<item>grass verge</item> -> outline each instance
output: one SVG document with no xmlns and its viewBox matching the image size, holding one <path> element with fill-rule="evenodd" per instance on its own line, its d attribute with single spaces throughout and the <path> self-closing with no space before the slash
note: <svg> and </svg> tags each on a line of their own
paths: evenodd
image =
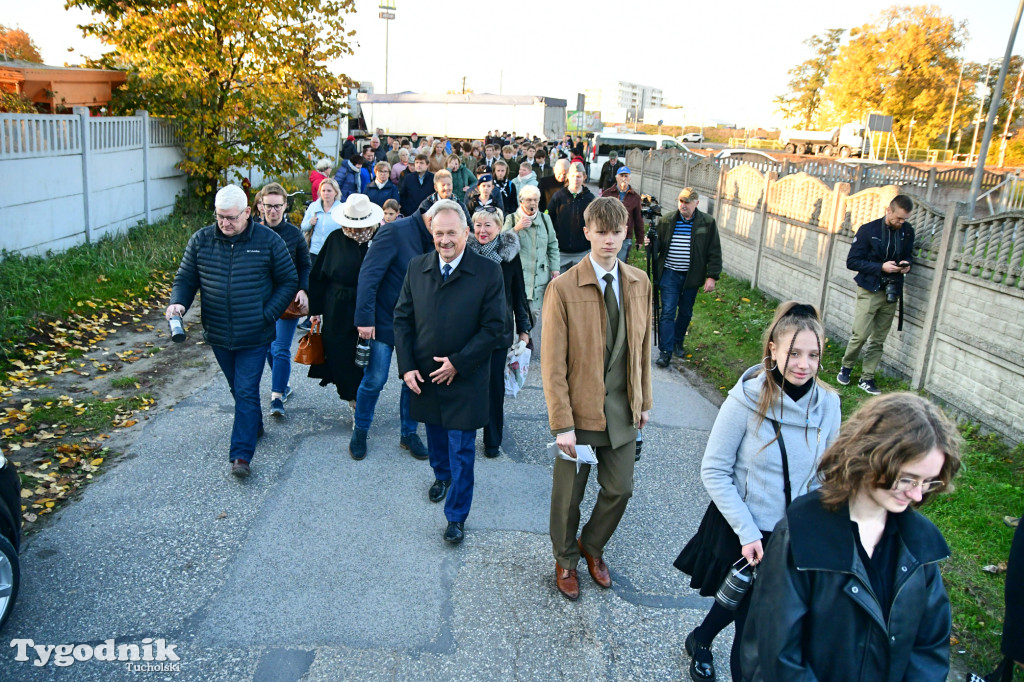
<svg viewBox="0 0 1024 682">
<path fill-rule="evenodd" d="M 1024 508 L 1024 444 L 1012 448 L 993 435 L 983 435 L 975 424 L 961 423 L 961 432 L 964 437 L 963 464 L 954 493 L 940 496 L 923 511 L 939 526 L 952 550 L 952 557 L 941 566 L 953 609 L 953 659 L 976 670 L 990 670 L 1001 657 L 999 650 L 1004 605 L 1003 596 L 1005 574 L 985 571 L 985 566 L 998 566 L 1007 559 L 1013 532 L 1001 521 L 1005 515 L 1019 515 Z M 743 371 L 761 360 L 761 334 L 771 321 L 777 302 L 744 282 L 724 275 L 713 294 L 699 294 L 687 340 L 687 363 L 725 396 Z M 853 384 L 843 387 L 834 382 L 846 344 L 826 340 L 821 377 L 839 390 L 844 418 L 870 397 Z M 883 391 L 909 390 L 906 382 L 878 374 L 875 381 Z M 633 264 L 644 267 L 642 258 L 632 257 Z M 854 378 L 859 375 L 859 367 L 854 367 Z"/>
<path fill-rule="evenodd" d="M 175 271 L 188 239 L 197 228 L 208 222 L 208 214 L 201 211 L 196 204 L 180 202 L 172 216 L 151 226 L 139 226 L 121 234 L 105 237 L 94 243 L 79 245 L 58 254 L 49 253 L 45 256 L 29 256 L 5 251 L 0 256 L 0 374 L 9 368 L 14 349 L 27 339 L 40 321 L 67 316 L 83 298 L 102 300 L 131 296 L 153 280 L 156 273 Z"/>
</svg>

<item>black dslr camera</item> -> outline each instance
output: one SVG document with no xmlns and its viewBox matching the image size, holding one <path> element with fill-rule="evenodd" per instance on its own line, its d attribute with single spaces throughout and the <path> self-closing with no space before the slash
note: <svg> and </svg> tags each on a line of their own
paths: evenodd
<svg viewBox="0 0 1024 682">
<path fill-rule="evenodd" d="M 887 303 L 893 303 L 897 301 L 899 297 L 899 282 L 897 278 L 899 276 L 883 276 L 881 281 L 885 288 L 886 299 Z"/>
<path fill-rule="evenodd" d="M 662 217 L 662 210 L 656 198 L 648 194 L 643 194 L 641 197 L 641 210 L 642 214 L 647 220 L 652 222 L 657 218 Z"/>
</svg>

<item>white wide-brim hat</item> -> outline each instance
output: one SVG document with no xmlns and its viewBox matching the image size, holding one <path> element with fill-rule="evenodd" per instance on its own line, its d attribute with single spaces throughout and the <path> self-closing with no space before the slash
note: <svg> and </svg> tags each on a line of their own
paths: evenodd
<svg viewBox="0 0 1024 682">
<path fill-rule="evenodd" d="M 336 204 L 330 211 L 331 217 L 336 223 L 344 227 L 355 228 L 375 227 L 379 225 L 384 215 L 383 209 L 370 201 L 366 194 L 352 193 L 343 204 Z"/>
</svg>

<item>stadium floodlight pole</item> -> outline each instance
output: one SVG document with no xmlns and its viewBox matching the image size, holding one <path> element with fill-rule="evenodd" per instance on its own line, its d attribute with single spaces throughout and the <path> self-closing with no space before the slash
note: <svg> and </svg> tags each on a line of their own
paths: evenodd
<svg viewBox="0 0 1024 682">
<path fill-rule="evenodd" d="M 389 40 L 389 29 L 390 21 L 395 19 L 395 5 L 393 0 L 382 0 L 379 6 L 379 18 L 384 19 L 386 28 L 385 33 L 385 81 L 384 92 L 388 93 Z"/>
<path fill-rule="evenodd" d="M 984 172 L 985 162 L 993 131 L 996 116 L 1002 96 L 1003 87 L 1011 57 L 1016 36 L 1024 7 L 1024 0 L 1020 0 L 1018 6 L 997 80 L 992 96 L 981 146 L 971 186 L 968 202 L 968 216 L 973 218 L 977 195 L 979 193 Z"/>
</svg>

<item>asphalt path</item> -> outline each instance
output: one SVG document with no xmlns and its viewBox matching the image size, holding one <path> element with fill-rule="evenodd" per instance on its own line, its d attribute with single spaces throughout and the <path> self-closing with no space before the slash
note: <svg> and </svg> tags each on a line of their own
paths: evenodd
<svg viewBox="0 0 1024 682">
<path fill-rule="evenodd" d="M 717 409 L 675 369 L 654 369 L 654 405 L 630 505 L 605 554 L 614 582 L 612 590 L 599 589 L 581 564 L 581 598 L 573 604 L 556 592 L 548 525 L 552 464 L 544 449 L 550 440 L 539 369 L 535 364 L 520 395 L 506 401 L 506 427 L 501 457 L 485 459 L 478 440 L 475 495 L 462 546 L 443 543 L 443 506 L 427 501 L 432 469 L 399 448 L 398 385 L 395 368 L 379 403 L 365 461 L 353 461 L 346 450 L 353 423 L 350 407 L 295 367 L 286 419 L 274 419 L 265 404 L 266 436 L 258 444 L 251 478 L 242 482 L 228 475 L 227 451 L 232 418 L 231 399 L 223 376 L 213 370 L 191 396 L 151 419 L 127 455 L 26 543 L 22 553 L 23 578 L 17 606 L 3 633 L 12 645 L 0 648 L 0 680 L 260 680 L 532 680 L 537 679 L 668 680 L 688 677 L 682 642 L 709 605 L 670 564 L 698 524 L 708 499 L 699 480 L 699 461 Z M 33 645 L 122 645 L 175 647 L 164 671 L 130 669 L 131 662 L 74 659 L 69 647 L 62 667 L 55 664 L 56 650 L 42 666 Z M 720 679 L 728 679 L 729 629 L 714 644 Z M 597 486 L 593 473 L 584 506 L 584 520 L 592 507 Z M 160 661 L 138 661 L 133 665 L 159 667 Z M 269 371 L 262 383 L 269 404 Z"/>
</svg>

